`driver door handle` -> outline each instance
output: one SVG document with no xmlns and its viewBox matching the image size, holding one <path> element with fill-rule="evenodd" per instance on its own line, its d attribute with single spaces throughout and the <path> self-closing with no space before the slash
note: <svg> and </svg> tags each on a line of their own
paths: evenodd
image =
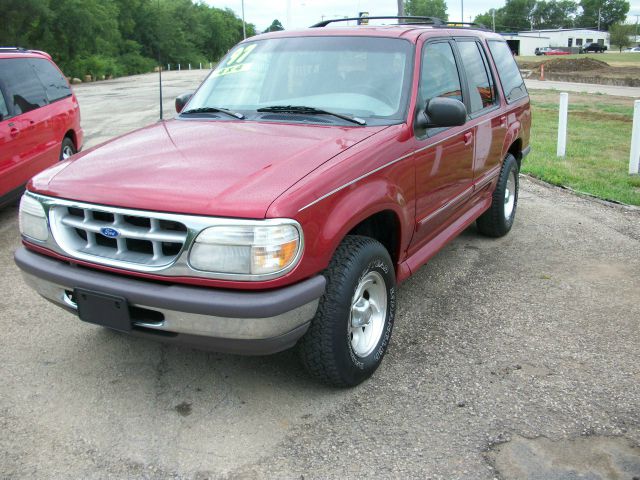
<svg viewBox="0 0 640 480">
<path fill-rule="evenodd" d="M 471 142 L 473 138 L 473 133 L 471 132 L 466 132 L 463 136 L 464 141 L 464 145 L 466 146 L 470 145 Z"/>
</svg>

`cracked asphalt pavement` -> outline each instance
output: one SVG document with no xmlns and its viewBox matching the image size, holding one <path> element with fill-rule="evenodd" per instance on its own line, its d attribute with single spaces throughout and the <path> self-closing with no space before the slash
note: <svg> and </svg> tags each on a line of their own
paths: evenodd
<svg viewBox="0 0 640 480">
<path fill-rule="evenodd" d="M 367 383 L 347 391 L 319 386 L 307 378 L 292 351 L 268 357 L 241 357 L 191 350 L 129 337 L 86 324 L 41 299 L 25 285 L 11 257 L 19 244 L 16 207 L 0 211 L 0 348 L 0 477 L 9 479 L 206 478 L 501 478 L 640 479 L 640 211 L 587 199 L 522 177 L 517 219 L 510 235 L 497 240 L 480 237 L 472 226 L 398 289 L 398 318 L 390 347 L 381 368 Z M 157 118 L 155 76 L 151 75 L 77 87 L 89 146 Z M 173 72 L 165 75 L 166 112 L 175 96 L 196 86 L 204 72 Z"/>
</svg>

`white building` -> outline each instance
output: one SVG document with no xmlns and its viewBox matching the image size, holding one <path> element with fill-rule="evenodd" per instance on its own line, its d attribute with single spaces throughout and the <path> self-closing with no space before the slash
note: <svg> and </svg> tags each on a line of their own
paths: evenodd
<svg viewBox="0 0 640 480">
<path fill-rule="evenodd" d="M 555 29 L 533 30 L 522 31 L 514 33 L 504 33 L 503 36 L 513 51 L 518 55 L 535 55 L 535 48 L 549 47 L 556 48 L 576 53 L 583 47 L 591 43 L 599 43 L 610 48 L 609 37 L 608 32 L 585 28 L 576 28 L 574 29 Z"/>
</svg>

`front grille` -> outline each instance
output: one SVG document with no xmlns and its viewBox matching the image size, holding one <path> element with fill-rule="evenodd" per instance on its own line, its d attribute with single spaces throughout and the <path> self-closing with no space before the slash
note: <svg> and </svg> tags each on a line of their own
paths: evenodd
<svg viewBox="0 0 640 480">
<path fill-rule="evenodd" d="M 57 243 L 65 250 L 77 253 L 151 267 L 159 267 L 171 264 L 181 252 L 187 239 L 187 227 L 179 222 L 151 216 L 145 216 L 115 212 L 94 208 L 71 206 L 53 206 L 53 217 L 56 223 L 55 235 Z"/>
</svg>

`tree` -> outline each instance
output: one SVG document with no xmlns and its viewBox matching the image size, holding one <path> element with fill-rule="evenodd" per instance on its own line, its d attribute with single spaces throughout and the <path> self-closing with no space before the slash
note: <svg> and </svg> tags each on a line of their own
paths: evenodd
<svg viewBox="0 0 640 480">
<path fill-rule="evenodd" d="M 67 75 L 81 77 L 87 73 L 95 76 L 132 74 L 150 71 L 157 63 L 159 53 L 163 63 L 204 64 L 219 58 L 242 39 L 242 22 L 232 10 L 214 8 L 201 1 L 187 0 L 0 0 L 0 45 L 17 46 L 47 51 Z M 246 24 L 247 36 L 255 35 L 255 26 Z"/>
<path fill-rule="evenodd" d="M 630 35 L 633 35 L 635 26 L 633 25 L 624 25 L 619 23 L 611 25 L 609 29 L 610 37 L 610 41 L 611 45 L 618 47 L 619 51 L 621 52 L 623 48 L 628 48 L 631 44 Z"/>
<path fill-rule="evenodd" d="M 608 30 L 610 26 L 616 23 L 621 23 L 625 21 L 630 8 L 630 3 L 626 0 L 580 0 L 580 6 L 583 12 L 576 18 L 576 25 L 580 27 L 600 27 L 601 30 Z"/>
<path fill-rule="evenodd" d="M 405 0 L 404 5 L 404 11 L 406 16 L 431 16 L 439 18 L 447 22 L 448 18 L 446 0 Z"/>
<path fill-rule="evenodd" d="M 568 28 L 573 27 L 576 14 L 578 10 L 578 4 L 571 0 L 551 0 L 547 1 L 543 0 L 536 1 L 536 4 L 533 13 L 533 27 L 537 29 L 562 28 Z"/>
<path fill-rule="evenodd" d="M 281 23 L 278 19 L 274 19 L 272 23 L 264 32 L 269 32 L 280 31 L 284 30 L 284 28 Z"/>
<path fill-rule="evenodd" d="M 495 27 L 497 31 L 515 31 L 528 30 L 534 27 L 534 14 L 536 6 L 536 0 L 507 0 L 505 6 L 495 10 Z M 475 22 L 488 26 L 492 26 L 492 10 L 475 17 Z"/>
</svg>

